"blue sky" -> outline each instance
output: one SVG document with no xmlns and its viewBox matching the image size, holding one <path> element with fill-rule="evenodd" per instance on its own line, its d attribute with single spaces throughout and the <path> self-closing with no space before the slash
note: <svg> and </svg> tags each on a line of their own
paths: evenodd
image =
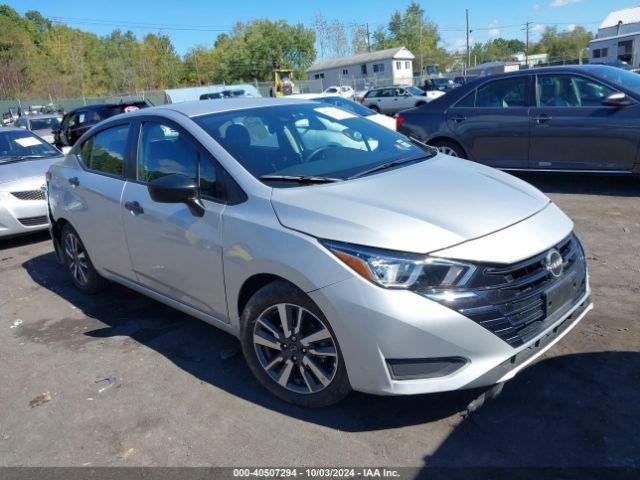
<svg viewBox="0 0 640 480">
<path fill-rule="evenodd" d="M 51 18 L 55 17 L 72 26 L 104 35 L 114 28 L 130 29 L 138 35 L 161 30 L 169 34 L 178 52 L 182 54 L 196 44 L 212 45 L 219 31 L 229 30 L 236 21 L 246 21 L 257 18 L 284 19 L 293 23 L 300 22 L 310 27 L 316 13 L 321 12 L 328 18 L 338 18 L 345 22 L 369 23 L 371 30 L 386 23 L 394 9 L 403 10 L 410 1 L 368 0 L 325 0 L 318 2 L 307 0 L 281 0 L 275 1 L 245 0 L 227 1 L 125 0 L 94 1 L 80 0 L 19 0 L 6 2 L 21 13 L 34 9 Z M 467 7 L 470 13 L 470 26 L 474 31 L 471 35 L 473 42 L 482 42 L 496 36 L 525 39 L 521 25 L 527 21 L 534 22 L 534 37 L 546 24 L 557 24 L 562 29 L 570 29 L 574 25 L 582 25 L 594 31 L 610 10 L 640 6 L 640 0 L 428 0 L 419 2 L 432 20 L 438 24 L 446 47 L 452 50 L 464 46 L 464 12 Z"/>
</svg>

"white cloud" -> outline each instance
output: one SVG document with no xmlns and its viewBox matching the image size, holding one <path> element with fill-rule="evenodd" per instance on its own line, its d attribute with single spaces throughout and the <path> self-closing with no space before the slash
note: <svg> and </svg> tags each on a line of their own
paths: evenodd
<svg viewBox="0 0 640 480">
<path fill-rule="evenodd" d="M 565 31 L 569 32 L 573 31 L 576 27 L 576 25 L 574 24 L 570 24 L 565 27 Z"/>
<path fill-rule="evenodd" d="M 489 27 L 488 34 L 490 38 L 494 38 L 499 36 L 500 32 L 500 30 L 498 27 L 498 22 L 497 20 L 493 20 L 489 25 Z"/>
<path fill-rule="evenodd" d="M 533 10 L 535 11 L 539 11 L 541 7 L 540 8 L 540 4 L 534 4 L 533 6 Z"/>
<path fill-rule="evenodd" d="M 550 4 L 550 6 L 555 8 L 560 7 L 566 6 L 572 4 L 579 3 L 583 0 L 553 0 Z"/>
<path fill-rule="evenodd" d="M 539 32 L 543 30 L 544 30 L 544 25 L 540 24 L 535 24 L 534 26 L 533 24 L 532 31 L 535 32 Z"/>
</svg>

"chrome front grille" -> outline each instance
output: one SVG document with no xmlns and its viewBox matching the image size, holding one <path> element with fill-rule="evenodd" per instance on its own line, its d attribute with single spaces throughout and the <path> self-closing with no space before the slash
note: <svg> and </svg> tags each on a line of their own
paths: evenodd
<svg viewBox="0 0 640 480">
<path fill-rule="evenodd" d="M 27 191 L 23 191 L 11 192 L 13 196 L 21 200 L 45 200 L 45 192 L 42 190 L 31 190 Z"/>
<path fill-rule="evenodd" d="M 586 294 L 586 266 L 583 249 L 575 235 L 572 234 L 554 247 L 560 252 L 563 260 L 563 272 L 557 279 L 547 268 L 545 260 L 549 250 L 526 260 L 509 266 L 487 265 L 481 266 L 466 291 L 472 294 L 445 304 L 495 334 L 513 347 L 517 347 L 525 343 L 569 311 Z M 566 302 L 558 307 L 550 304 L 549 292 L 555 288 L 562 288 Z"/>
</svg>

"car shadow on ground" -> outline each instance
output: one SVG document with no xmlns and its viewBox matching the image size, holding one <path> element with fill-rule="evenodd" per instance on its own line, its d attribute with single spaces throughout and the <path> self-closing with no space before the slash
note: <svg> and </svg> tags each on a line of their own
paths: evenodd
<svg viewBox="0 0 640 480">
<path fill-rule="evenodd" d="M 627 175 L 563 173 L 510 172 L 546 193 L 558 193 L 630 197 L 640 196 L 640 177 L 636 177 Z"/>
<path fill-rule="evenodd" d="M 0 240 L 0 251 L 29 245 L 37 243 L 42 242 L 51 238 L 48 231 L 46 230 L 23 235 L 1 239 Z"/>
<path fill-rule="evenodd" d="M 614 467 L 633 470 L 637 475 L 612 478 L 637 478 L 640 471 L 640 440 L 638 433 L 640 414 L 640 353 L 631 351 L 610 351 L 567 355 L 542 360 L 523 371 L 505 386 L 501 395 L 461 422 L 437 450 L 425 459 L 426 467 L 444 467 L 469 468 L 481 466 L 488 467 L 574 467 L 591 468 Z M 546 472 L 533 470 L 531 476 L 505 475 L 493 478 L 606 478 L 614 471 L 576 471 L 576 476 L 568 475 L 569 471 L 550 476 Z"/>
<path fill-rule="evenodd" d="M 462 421 L 462 414 L 468 405 L 481 391 L 468 391 L 406 397 L 383 397 L 354 393 L 338 405 L 322 409 L 302 409 L 287 404 L 272 396 L 254 379 L 243 359 L 237 339 L 216 328 L 119 285 L 113 285 L 99 295 L 87 297 L 75 288 L 65 270 L 57 262 L 52 252 L 30 259 L 22 265 L 35 282 L 59 295 L 82 311 L 90 329 L 84 334 L 97 340 L 118 336 L 126 336 L 164 356 L 187 373 L 201 380 L 263 407 L 306 421 L 344 431 L 356 432 L 380 430 L 427 423 L 454 416 Z M 443 462 L 453 461 L 464 448 L 464 441 L 458 441 L 458 429 L 477 440 L 472 451 L 476 459 L 499 458 L 512 448 L 510 441 L 525 441 L 532 449 L 534 443 L 541 442 L 537 449 L 570 449 L 566 442 L 585 445 L 595 442 L 620 451 L 624 451 L 612 429 L 617 425 L 622 429 L 629 429 L 632 422 L 629 418 L 626 425 L 622 420 L 635 411 L 639 417 L 637 385 L 640 379 L 639 354 L 616 353 L 568 356 L 544 361 L 529 368 L 507 384 L 502 394 L 461 424 L 430 461 Z M 552 448 L 550 440 L 544 438 L 544 430 L 551 431 L 564 443 Z M 606 438 L 595 438 L 599 426 L 591 422 L 605 423 L 610 435 Z M 638 440 L 632 436 L 627 441 L 637 445 Z"/>
</svg>

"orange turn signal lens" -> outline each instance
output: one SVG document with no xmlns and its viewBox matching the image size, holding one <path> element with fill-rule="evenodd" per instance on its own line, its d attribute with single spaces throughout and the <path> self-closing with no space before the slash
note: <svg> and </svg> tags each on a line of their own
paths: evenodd
<svg viewBox="0 0 640 480">
<path fill-rule="evenodd" d="M 338 250 L 332 250 L 332 254 L 333 253 L 341 260 L 351 268 L 359 274 L 368 280 L 373 281 L 373 277 L 369 269 L 363 260 L 357 257 Z"/>
</svg>

